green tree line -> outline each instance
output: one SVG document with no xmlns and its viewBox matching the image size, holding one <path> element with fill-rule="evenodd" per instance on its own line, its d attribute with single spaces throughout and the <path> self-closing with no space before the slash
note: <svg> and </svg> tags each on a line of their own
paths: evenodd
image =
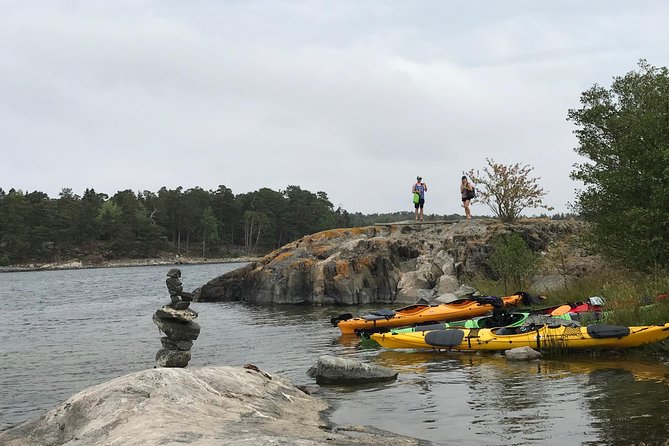
<svg viewBox="0 0 669 446">
<path fill-rule="evenodd" d="M 220 256 L 251 255 L 269 251 L 305 235 L 336 227 L 351 226 L 347 211 L 334 209 L 325 192 L 312 193 L 297 186 L 289 186 L 284 190 L 276 191 L 266 188 L 243 194 L 235 194 L 224 185 L 215 190 L 207 190 L 197 187 L 185 190 L 181 187 L 174 189 L 161 188 L 158 192 L 123 190 L 111 196 L 87 188 L 81 197 L 69 189 L 63 189 L 57 198 L 51 198 L 45 193 L 37 191 L 26 193 L 20 190 L 11 189 L 7 192 L 0 188 L 0 263 L 8 264 L 30 261 L 51 261 L 76 257 L 90 256 L 102 259 L 152 257 L 165 252 L 195 256 Z"/>
</svg>

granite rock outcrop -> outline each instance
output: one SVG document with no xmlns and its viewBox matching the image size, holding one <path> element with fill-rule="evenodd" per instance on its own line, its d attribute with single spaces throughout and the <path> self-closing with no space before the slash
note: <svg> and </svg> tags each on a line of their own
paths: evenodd
<svg viewBox="0 0 669 446">
<path fill-rule="evenodd" d="M 331 426 L 321 418 L 321 412 L 329 407 L 324 401 L 308 395 L 281 377 L 269 374 L 249 365 L 245 367 L 169 368 L 156 368 L 133 373 L 86 389 L 70 398 L 45 414 L 0 433 L 0 444 L 7 446 L 100 445 L 163 445 L 172 444 L 207 445 L 321 444 L 338 445 L 420 445 L 420 441 L 362 426 Z"/>
<path fill-rule="evenodd" d="M 565 240 L 576 237 L 584 231 L 584 223 L 572 220 L 527 219 L 514 224 L 503 224 L 495 220 L 475 220 L 468 224 L 464 222 L 410 223 L 387 224 L 364 227 L 329 230 L 304 237 L 236 270 L 213 279 L 193 292 L 195 301 L 244 301 L 256 303 L 323 304 L 351 305 L 360 304 L 411 304 L 417 302 L 431 302 L 443 296 L 442 300 L 449 300 L 467 276 L 490 277 L 494 275 L 488 261 L 494 236 L 511 232 L 520 235 L 531 249 L 544 253 Z M 579 272 L 578 266 L 571 271 L 560 271 L 561 276 Z"/>
</svg>

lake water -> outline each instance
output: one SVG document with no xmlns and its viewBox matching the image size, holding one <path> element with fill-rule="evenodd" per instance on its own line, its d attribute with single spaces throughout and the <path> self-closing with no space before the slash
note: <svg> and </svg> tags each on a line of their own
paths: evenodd
<svg viewBox="0 0 669 446">
<path fill-rule="evenodd" d="M 238 303 L 193 303 L 203 330 L 193 346 L 190 366 L 254 364 L 267 372 L 283 375 L 297 384 L 315 384 L 305 373 L 321 354 L 341 355 L 390 367 L 400 372 L 397 382 L 353 387 L 326 387 L 321 396 L 335 406 L 328 419 L 339 424 L 365 424 L 438 444 L 487 445 L 535 444 L 596 445 L 662 444 L 669 436 L 669 369 L 663 365 L 622 358 L 592 358 L 580 356 L 529 363 L 509 363 L 500 355 L 360 349 L 356 338 L 342 338 L 338 329 L 329 325 L 329 317 L 345 312 L 362 313 L 364 308 L 275 306 L 271 307 L 250 306 Z M 37 416 L 82 389 L 134 371 L 154 367 L 154 355 L 160 348 L 160 334 L 150 318 L 157 308 L 169 301 L 165 283 L 168 266 L 10 273 L 0 273 L 0 301 L 2 305 L 0 332 L 0 430 Z M 182 280 L 189 291 L 239 264 L 216 265 L 182 265 Z"/>
</svg>

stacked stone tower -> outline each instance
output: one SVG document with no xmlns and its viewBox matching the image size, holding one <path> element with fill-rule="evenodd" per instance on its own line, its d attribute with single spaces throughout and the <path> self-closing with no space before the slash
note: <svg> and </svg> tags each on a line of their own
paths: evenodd
<svg viewBox="0 0 669 446">
<path fill-rule="evenodd" d="M 200 325 L 193 321 L 198 317 L 198 313 L 189 308 L 192 297 L 190 293 L 184 292 L 180 281 L 181 273 L 179 269 L 173 268 L 168 273 L 167 285 L 172 302 L 157 310 L 153 316 L 153 321 L 166 336 L 160 338 L 162 347 L 157 353 L 155 358 L 157 367 L 186 367 L 191 357 L 190 351 L 194 341 L 198 338 L 200 331 Z"/>
</svg>

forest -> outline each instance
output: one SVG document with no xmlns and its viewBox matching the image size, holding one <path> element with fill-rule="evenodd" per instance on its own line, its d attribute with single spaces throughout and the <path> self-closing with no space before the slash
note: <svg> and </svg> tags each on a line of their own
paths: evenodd
<svg viewBox="0 0 669 446">
<path fill-rule="evenodd" d="M 158 192 L 123 190 L 111 196 L 87 188 L 81 197 L 68 188 L 62 190 L 57 198 L 51 198 L 45 193 L 37 191 L 26 193 L 20 190 L 11 189 L 7 192 L 0 187 L 0 266 L 31 261 L 52 261 L 75 258 L 104 259 L 153 257 L 169 253 L 173 255 L 229 257 L 262 254 L 305 235 L 331 228 L 352 226 L 352 219 L 344 209 L 334 209 L 325 192 L 312 193 L 297 186 L 290 186 L 280 191 L 263 188 L 253 192 L 236 194 L 224 185 L 215 190 L 207 190 L 197 187 L 185 190 L 181 187 L 174 189 L 161 188 Z"/>
</svg>

